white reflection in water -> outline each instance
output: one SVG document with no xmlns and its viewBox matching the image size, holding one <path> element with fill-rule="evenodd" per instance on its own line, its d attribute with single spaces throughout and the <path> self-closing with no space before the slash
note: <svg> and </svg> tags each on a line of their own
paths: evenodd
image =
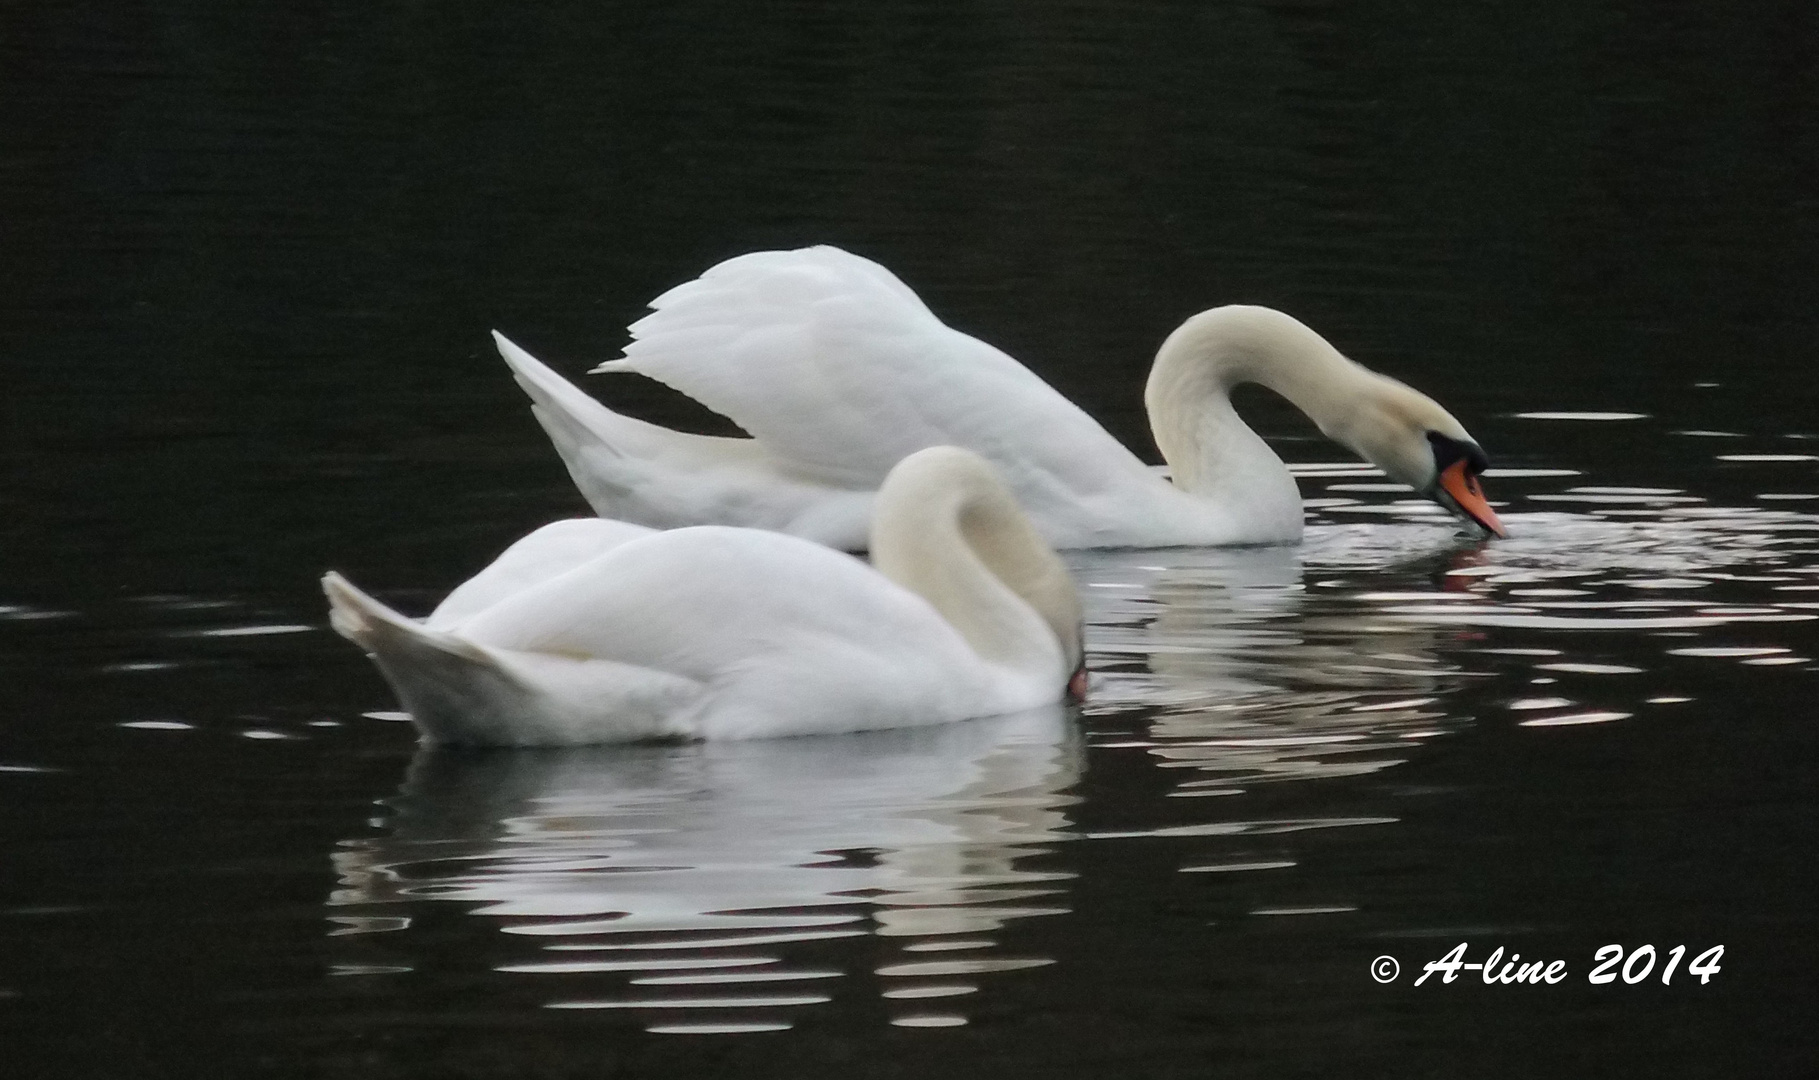
<svg viewBox="0 0 1819 1080">
<path fill-rule="evenodd" d="M 1140 737 L 1106 735 L 1095 746 L 1146 750 L 1162 768 L 1190 768 L 1199 776 L 1177 783 L 1175 796 L 1231 795 L 1257 783 L 1364 774 L 1404 761 L 1412 740 L 1432 736 L 1460 721 L 1447 715 L 1443 695 L 1458 679 L 1458 668 L 1435 655 L 1436 630 L 1392 621 L 1385 614 L 1404 600 L 1444 598 L 1446 593 L 1308 589 L 1303 570 L 1378 572 L 1387 567 L 1449 558 L 1459 545 L 1451 530 L 1408 526 L 1344 526 L 1315 529 L 1301 548 L 1077 553 L 1072 562 L 1088 589 L 1089 645 L 1098 677 L 1088 714 L 1114 715 L 1138 706 L 1149 709 L 1147 728 Z"/>
<path fill-rule="evenodd" d="M 1506 512 L 1510 538 L 1477 544 L 1412 513 L 1393 524 L 1335 524 L 1359 508 L 1342 506 L 1315 516 L 1300 549 L 1079 553 L 1073 563 L 1086 586 L 1096 688 L 1088 714 L 1111 716 L 1142 708 L 1146 730 L 1104 732 L 1093 745 L 1115 751 L 1147 750 L 1159 766 L 1214 774 L 1179 782 L 1172 795 L 1234 796 L 1261 782 L 1371 773 L 1404 761 L 1414 744 L 1467 722 L 1452 701 L 1468 679 L 1495 673 L 1467 671 L 1473 656 L 1533 657 L 1534 684 L 1550 684 L 1565 676 L 1589 707 L 1567 697 L 1529 697 L 1508 707 L 1526 728 L 1570 727 L 1629 719 L 1643 696 L 1683 702 L 1658 684 L 1678 656 L 1722 659 L 1770 670 L 1812 665 L 1799 649 L 1754 640 L 1779 629 L 1810 635 L 1819 607 L 1804 596 L 1819 560 L 1819 517 L 1778 508 L 1713 506 L 1676 489 L 1580 485 L 1565 491 L 1588 512 Z M 1305 483 L 1356 492 L 1353 471 L 1313 464 L 1296 470 Z M 1395 517 L 1400 501 L 1365 508 Z"/>
<path fill-rule="evenodd" d="M 1318 541 L 1309 545 L 1310 605 L 1335 597 L 1380 602 L 1384 621 L 1435 632 L 1442 643 L 1459 634 L 1480 637 L 1483 643 L 1466 651 L 1443 646 L 1445 656 L 1467 651 L 1485 657 L 1535 657 L 1532 685 L 1551 685 L 1563 678 L 1591 708 L 1566 698 L 1532 698 L 1518 706 L 1525 727 L 1566 728 L 1630 719 L 1637 706 L 1690 702 L 1673 681 L 1697 671 L 1683 656 L 1751 666 L 1769 676 L 1778 669 L 1814 671 L 1809 653 L 1819 608 L 1806 593 L 1819 566 L 1819 516 L 1778 506 L 1707 505 L 1699 494 L 1672 489 L 1583 484 L 1557 492 L 1523 492 L 1514 483 L 1511 498 L 1549 508 L 1547 513 L 1505 509 L 1509 538 L 1456 552 L 1441 572 L 1440 590 L 1387 589 L 1384 573 L 1327 573 Z M 1569 514 L 1552 509 L 1560 500 L 1582 505 Z M 1316 518 L 1309 537 L 1335 529 Z M 1408 580 L 1404 571 L 1386 566 L 1389 578 Z"/>
<path fill-rule="evenodd" d="M 1262 787 L 1370 775 L 1403 763 L 1424 741 L 1455 729 L 1468 718 L 1447 704 L 1452 691 L 1467 677 L 1458 665 L 1441 657 L 1438 646 L 1458 632 L 1394 621 L 1386 614 L 1409 600 L 1445 602 L 1432 582 L 1461 555 L 1461 541 L 1450 527 L 1372 524 L 1316 527 L 1300 547 L 1073 553 L 1069 561 L 1086 587 L 1088 642 L 1096 682 L 1085 712 L 1096 727 L 1089 743 L 1098 754 L 1141 754 L 1173 780 L 1162 806 L 1096 808 L 1118 824 L 1085 834 L 1092 843 L 1169 845 L 1178 869 L 1210 897 L 1231 897 L 1237 918 L 1264 922 L 1291 915 L 1315 921 L 1349 917 L 1361 907 L 1348 882 L 1323 877 L 1319 860 L 1302 849 L 1329 850 L 1334 832 L 1376 833 L 1398 822 L 1395 813 L 1334 815 L 1321 799 L 1296 816 L 1281 816 L 1281 795 L 1262 813 L 1246 795 Z M 1236 897 L 1255 897 L 1260 887 L 1270 902 L 1260 906 Z"/>
<path fill-rule="evenodd" d="M 1474 553 L 1474 564 L 1453 570 L 1480 603 L 1448 608 L 1401 606 L 1391 613 L 1396 619 L 1427 624 L 1572 631 L 1626 631 L 1685 630 L 1699 634 L 1741 624 L 1807 623 L 1819 615 L 1787 597 L 1784 590 L 1819 557 L 1819 516 L 1761 507 L 1670 507 L 1648 512 L 1646 520 L 1612 508 L 1593 515 L 1542 513 L 1510 515 L 1512 537 Z M 1531 587 L 1572 582 L 1573 595 Z M 1609 502 L 1630 496 L 1600 493 L 1586 497 Z M 1575 667 L 1551 665 L 1560 670 L 1590 671 L 1583 660 Z"/>
<path fill-rule="evenodd" d="M 827 737 L 575 750 L 419 753 L 377 839 L 348 841 L 333 857 L 342 883 L 329 900 L 340 935 L 411 929 L 411 914 L 431 901 L 453 901 L 499 920 L 499 928 L 521 947 L 494 971 L 547 981 L 548 1007 L 612 1010 L 642 1017 L 654 1031 L 723 1031 L 788 1023 L 788 1012 L 857 991 L 839 976 L 858 970 L 864 986 L 912 992 L 928 978 L 975 978 L 1050 964 L 1051 958 L 999 955 L 989 935 L 1012 920 L 1066 911 L 1066 874 L 1020 866 L 1061 835 L 1081 759 L 1067 714 L 1057 708 L 934 728 Z M 887 939 L 889 947 L 816 951 L 816 944 L 859 936 Z M 917 948 L 943 940 L 973 951 L 935 961 Z M 678 1021 L 671 1011 L 721 1011 L 711 1022 Z"/>
</svg>

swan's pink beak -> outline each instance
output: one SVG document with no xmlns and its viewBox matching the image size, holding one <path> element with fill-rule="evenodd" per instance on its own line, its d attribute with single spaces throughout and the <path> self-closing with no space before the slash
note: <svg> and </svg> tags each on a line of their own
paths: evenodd
<svg viewBox="0 0 1819 1080">
<path fill-rule="evenodd" d="M 1459 510 L 1495 536 L 1506 537 L 1507 533 L 1496 513 L 1492 510 L 1481 491 L 1477 476 L 1468 472 L 1466 461 L 1460 460 L 1446 468 L 1440 475 L 1438 482 L 1440 488 L 1448 495 Z"/>
<path fill-rule="evenodd" d="M 1085 701 L 1088 689 L 1088 675 L 1084 663 L 1071 676 L 1066 688 L 1066 695 L 1069 702 L 1078 703 Z"/>
</svg>

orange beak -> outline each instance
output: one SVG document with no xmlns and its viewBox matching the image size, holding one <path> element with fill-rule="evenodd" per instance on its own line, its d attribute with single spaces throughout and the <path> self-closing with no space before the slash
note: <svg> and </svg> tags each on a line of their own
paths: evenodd
<svg viewBox="0 0 1819 1080">
<path fill-rule="evenodd" d="M 1507 534 L 1500 520 L 1483 496 L 1476 476 L 1467 472 L 1466 462 L 1462 460 L 1452 464 L 1441 473 L 1438 482 L 1439 487 L 1451 500 L 1456 509 L 1496 536 L 1503 537 Z"/>
</svg>

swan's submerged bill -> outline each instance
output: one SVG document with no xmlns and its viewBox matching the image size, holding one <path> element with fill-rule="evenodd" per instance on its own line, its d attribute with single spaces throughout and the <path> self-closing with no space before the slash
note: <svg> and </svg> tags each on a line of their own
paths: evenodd
<svg viewBox="0 0 1819 1080">
<path fill-rule="evenodd" d="M 1457 440 L 1430 430 L 1428 434 L 1438 472 L 1431 486 L 1422 492 L 1461 517 L 1474 523 L 1490 534 L 1500 537 L 1507 535 L 1502 523 L 1484 496 L 1479 481 L 1479 476 L 1489 465 L 1484 453 L 1475 443 Z"/>
<path fill-rule="evenodd" d="M 1044 537 L 1057 548 L 1287 543 L 1300 539 L 1303 513 L 1296 482 L 1278 456 L 1232 409 L 1229 392 L 1241 382 L 1259 382 L 1288 398 L 1333 438 L 1480 529 L 1501 535 L 1503 528 L 1477 486 L 1486 456 L 1455 417 L 1419 391 L 1355 364 L 1303 323 L 1273 309 L 1239 305 L 1211 309 L 1189 319 L 1164 341 L 1144 395 L 1154 436 L 1174 481 L 1159 477 L 1091 418 L 1006 354 L 939 321 L 910 289 L 880 265 L 835 248 L 819 247 L 735 257 L 655 299 L 622 357 L 594 370 L 642 372 L 739 423 L 750 439 L 684 434 L 614 413 L 499 334 L 496 343 L 583 493 L 601 515 L 665 528 L 714 522 L 776 530 L 853 551 L 865 546 L 875 492 L 894 463 L 938 443 L 967 447 L 991 461 Z"/>
<path fill-rule="evenodd" d="M 910 455 L 891 470 L 877 495 L 870 540 L 874 566 L 814 543 L 762 530 L 705 525 L 662 533 L 610 520 L 560 522 L 534 532 L 457 590 L 422 623 L 398 614 L 333 572 L 323 578 L 335 630 L 369 651 L 427 742 L 492 745 L 570 745 L 654 738 L 752 738 L 922 725 L 1020 711 L 1081 694 L 1085 686 L 1080 602 L 1065 568 L 982 457 L 955 447 L 935 447 Z"/>
</svg>

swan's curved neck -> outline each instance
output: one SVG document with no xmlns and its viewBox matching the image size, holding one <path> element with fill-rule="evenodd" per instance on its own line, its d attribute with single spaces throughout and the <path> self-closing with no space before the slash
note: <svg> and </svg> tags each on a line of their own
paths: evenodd
<svg viewBox="0 0 1819 1080">
<path fill-rule="evenodd" d="M 1054 681 L 1057 693 L 1081 660 L 1081 608 L 1075 587 L 1060 559 L 1034 529 L 1020 507 L 983 461 L 964 451 L 943 447 L 920 451 L 897 466 L 887 478 L 875 503 L 870 548 L 871 562 L 885 576 L 925 598 L 986 661 Z"/>
<path fill-rule="evenodd" d="M 1237 305 L 1208 310 L 1189 319 L 1168 338 L 1159 351 L 1146 387 L 1145 400 L 1155 438 L 1177 485 L 1189 492 L 1229 498 L 1242 494 L 1254 500 L 1292 494 L 1293 481 L 1278 457 L 1238 416 L 1230 403 L 1231 388 L 1244 382 L 1257 382 L 1281 394 L 1330 434 L 1365 390 L 1372 374 L 1343 356 L 1320 336 L 1292 317 L 1268 308 Z M 1252 490 L 1233 492 L 1234 486 Z"/>
</svg>

